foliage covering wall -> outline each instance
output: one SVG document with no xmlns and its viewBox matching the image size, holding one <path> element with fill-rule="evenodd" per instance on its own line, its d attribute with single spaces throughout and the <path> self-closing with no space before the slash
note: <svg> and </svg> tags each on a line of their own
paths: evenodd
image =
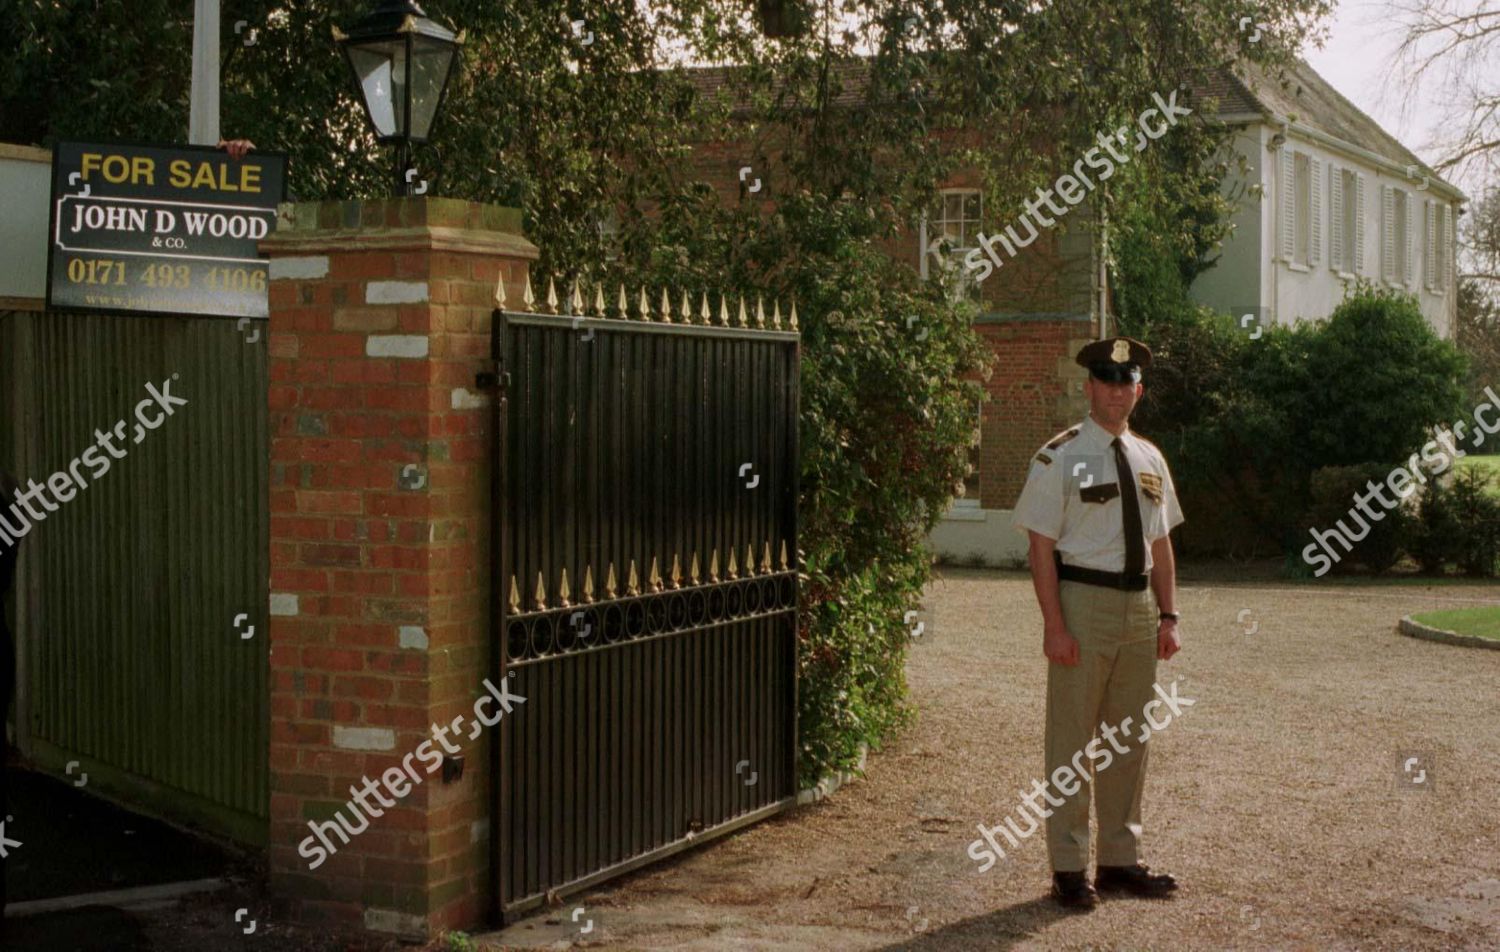
<svg viewBox="0 0 1500 952">
<path fill-rule="evenodd" d="M 1258 44 L 1236 26 L 1243 11 L 1229 0 L 1201 0 L 1190 17 L 1163 0 L 1080 0 L 1043 4 L 964 0 L 793 4 L 795 36 L 768 40 L 742 0 L 495 3 L 491 0 L 430 0 L 427 13 L 469 31 L 464 66 L 433 143 L 415 158 L 433 193 L 520 206 L 545 272 L 796 298 L 805 327 L 803 557 L 808 577 L 801 654 L 804 781 L 854 762 L 861 743 L 878 744 L 904 717 L 904 616 L 930 575 L 924 539 L 963 474 L 975 377 L 983 372 L 983 352 L 963 308 L 882 257 L 876 245 L 914 222 L 947 176 L 961 164 L 981 170 L 997 220 L 1013 220 L 1022 200 L 1163 95 L 1240 56 L 1274 61 L 1293 49 L 1327 0 L 1278 0 L 1259 11 Z M 20 0 L 0 49 L 0 140 L 44 144 L 62 137 L 179 141 L 184 139 L 192 5 L 188 0 L 88 4 Z M 290 154 L 292 189 L 301 200 L 384 194 L 392 172 L 365 132 L 330 32 L 359 18 L 364 2 L 224 0 L 223 131 Z M 1141 200 L 1186 209 L 1169 225 L 1169 242 L 1193 242 L 1194 221 L 1218 215 L 1210 131 L 1187 131 L 1181 148 L 1147 150 L 1133 166 Z M 756 147 L 734 165 L 753 164 L 767 189 L 724 205 L 693 167 L 694 145 L 743 135 Z M 739 64 L 735 105 L 695 99 L 683 65 Z M 974 130 L 983 148 L 943 149 L 936 132 Z M 617 235 L 597 227 L 610 207 L 622 223 Z M 866 78 L 858 90 L 844 87 L 850 73 Z"/>
</svg>

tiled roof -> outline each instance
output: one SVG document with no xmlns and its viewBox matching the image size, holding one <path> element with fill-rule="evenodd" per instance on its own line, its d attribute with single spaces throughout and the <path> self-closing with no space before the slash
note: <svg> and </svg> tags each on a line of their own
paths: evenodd
<svg viewBox="0 0 1500 952">
<path fill-rule="evenodd" d="M 745 83 L 736 81 L 750 72 L 747 67 L 731 66 L 727 67 L 697 67 L 684 70 L 684 76 L 702 98 L 709 99 L 724 95 L 739 111 L 749 107 Z M 863 102 L 868 83 L 868 62 L 861 60 L 841 62 L 834 67 L 833 77 L 842 87 L 833 101 L 835 105 L 854 106 Z"/>
<path fill-rule="evenodd" d="M 1432 171 L 1420 158 L 1326 82 L 1309 64 L 1299 59 L 1287 68 L 1281 79 L 1254 63 L 1244 62 L 1237 69 L 1238 76 L 1224 78 L 1225 83 L 1238 86 L 1245 96 L 1235 98 L 1233 107 L 1220 109 L 1220 114 L 1252 112 L 1271 113 L 1278 117 L 1298 122 L 1353 145 L 1377 154 L 1400 166 L 1416 166 L 1432 176 Z"/>
</svg>

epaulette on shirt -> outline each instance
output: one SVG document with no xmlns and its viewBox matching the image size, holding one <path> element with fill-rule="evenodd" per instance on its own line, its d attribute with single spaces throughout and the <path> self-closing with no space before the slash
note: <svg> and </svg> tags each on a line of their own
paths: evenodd
<svg viewBox="0 0 1500 952">
<path fill-rule="evenodd" d="M 1057 435 L 1045 445 L 1045 449 L 1057 449 L 1077 436 L 1082 428 L 1075 426 Z"/>
<path fill-rule="evenodd" d="M 1160 454 L 1159 448 L 1151 441 L 1133 430 L 1129 431 L 1133 437 L 1141 443 Z"/>
</svg>

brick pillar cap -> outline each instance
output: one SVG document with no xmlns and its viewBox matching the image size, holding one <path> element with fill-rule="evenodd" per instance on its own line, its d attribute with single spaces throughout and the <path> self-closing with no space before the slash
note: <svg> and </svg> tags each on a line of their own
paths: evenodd
<svg viewBox="0 0 1500 952">
<path fill-rule="evenodd" d="M 535 260 L 540 255 L 537 247 L 523 236 L 520 209 L 449 198 L 409 197 L 284 203 L 278 207 L 277 230 L 258 244 L 262 253 L 274 256 L 298 255 L 341 250 L 397 250 L 418 249 L 472 251 Z"/>
</svg>

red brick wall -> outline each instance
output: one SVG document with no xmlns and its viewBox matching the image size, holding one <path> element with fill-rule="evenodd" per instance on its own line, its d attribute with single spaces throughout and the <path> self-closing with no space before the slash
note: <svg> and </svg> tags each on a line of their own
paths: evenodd
<svg viewBox="0 0 1500 952">
<path fill-rule="evenodd" d="M 264 243 L 272 259 L 269 320 L 271 457 L 271 868 L 274 889 L 297 902 L 301 917 L 359 927 L 424 934 L 483 921 L 487 883 L 487 733 L 463 745 L 464 774 L 455 784 L 417 767 L 423 781 L 346 844 L 313 871 L 298 850 L 313 820 L 327 820 L 351 798 L 349 788 L 396 766 L 430 736 L 430 728 L 471 710 L 486 675 L 491 401 L 476 394 L 475 373 L 487 367 L 489 328 L 497 279 L 503 275 L 514 299 L 535 249 L 517 236 L 518 215 L 456 200 L 410 200 L 297 205 L 294 219 Z"/>
<path fill-rule="evenodd" d="M 1023 485 L 1034 453 L 1053 435 L 1082 419 L 1088 410 L 1081 391 L 1086 372 L 1073 361 L 1073 355 L 1091 337 L 1091 325 L 1086 321 L 1033 321 L 988 322 L 977 327 L 995 355 L 995 370 L 986 385 L 990 400 L 985 407 L 978 464 L 982 475 L 981 507 L 988 509 L 1012 509 Z"/>
<path fill-rule="evenodd" d="M 975 463 L 983 508 L 1011 509 L 1025 479 L 1033 453 L 1052 435 L 1082 419 L 1087 409 L 1081 394 L 1083 371 L 1071 362 L 1078 348 L 1099 335 L 1091 319 L 1096 312 L 1097 260 L 1089 207 L 1085 202 L 992 273 L 979 286 L 981 316 L 978 328 L 995 355 L 995 374 L 984 385 L 991 399 L 983 407 L 980 446 Z M 765 214 L 776 208 L 779 154 L 774 151 L 757 153 L 749 142 L 713 142 L 698 145 L 692 162 L 696 176 L 713 185 L 722 203 L 755 202 Z M 882 245 L 892 259 L 920 272 L 920 233 L 913 228 Z M 989 235 L 1015 224 L 1022 209 L 983 209 L 982 233 Z M 943 187 L 979 187 L 977 176 L 960 171 Z M 742 187 L 738 170 L 748 165 L 745 187 L 761 179 L 761 191 L 752 194 Z"/>
</svg>

